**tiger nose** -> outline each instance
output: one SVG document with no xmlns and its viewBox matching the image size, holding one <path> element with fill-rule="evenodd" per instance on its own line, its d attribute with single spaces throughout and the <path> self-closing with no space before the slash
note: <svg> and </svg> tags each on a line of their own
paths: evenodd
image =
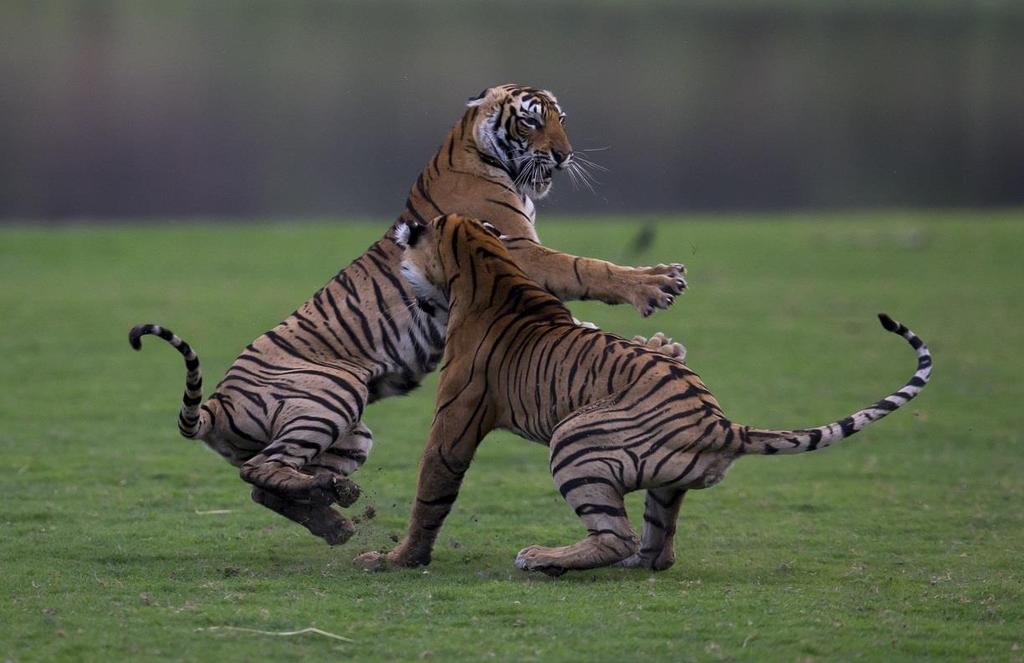
<svg viewBox="0 0 1024 663">
<path fill-rule="evenodd" d="M 553 148 L 551 150 L 552 156 L 555 161 L 555 168 L 562 169 L 567 166 L 571 159 L 573 154 L 571 150 L 568 152 L 562 152 Z"/>
</svg>

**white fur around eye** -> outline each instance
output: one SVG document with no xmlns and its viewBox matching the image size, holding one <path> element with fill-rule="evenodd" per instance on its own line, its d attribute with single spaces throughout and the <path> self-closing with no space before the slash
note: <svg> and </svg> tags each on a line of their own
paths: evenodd
<svg viewBox="0 0 1024 663">
<path fill-rule="evenodd" d="M 408 224 L 403 222 L 397 225 L 394 232 L 394 240 L 399 246 L 403 248 L 407 247 L 410 231 Z"/>
</svg>

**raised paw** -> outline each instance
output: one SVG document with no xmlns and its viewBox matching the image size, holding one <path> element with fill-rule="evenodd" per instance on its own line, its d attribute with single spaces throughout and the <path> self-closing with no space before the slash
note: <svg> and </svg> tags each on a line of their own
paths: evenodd
<svg viewBox="0 0 1024 663">
<path fill-rule="evenodd" d="M 515 566 L 519 569 L 525 571 L 538 571 L 556 577 L 565 573 L 567 569 L 559 565 L 552 553 L 552 549 L 539 546 L 530 546 L 520 551 L 515 560 Z"/>
<path fill-rule="evenodd" d="M 349 507 L 359 499 L 361 492 L 360 486 L 347 477 L 339 476 L 332 476 L 332 486 L 336 501 L 341 507 Z"/>
<path fill-rule="evenodd" d="M 355 534 L 356 528 L 351 520 L 339 514 L 330 507 L 320 507 L 305 525 L 310 532 L 322 538 L 329 546 L 336 546 L 344 544 Z"/>
<path fill-rule="evenodd" d="M 641 336 L 635 336 L 632 340 L 636 343 L 643 345 L 650 349 L 675 358 L 681 361 L 685 362 L 687 352 L 686 348 L 682 343 L 674 342 L 672 338 L 666 336 L 663 332 L 658 332 L 649 338 Z"/>
<path fill-rule="evenodd" d="M 686 267 L 681 264 L 674 263 L 667 265 L 663 264 L 635 269 L 634 274 L 630 276 L 632 293 L 629 297 L 630 301 L 643 317 L 647 317 L 657 309 L 665 309 L 673 304 L 676 296 L 683 293 L 688 288 L 684 276 Z"/>
<path fill-rule="evenodd" d="M 305 527 L 314 535 L 324 539 L 330 546 L 341 545 L 348 541 L 356 531 L 352 521 L 329 506 L 301 503 L 276 495 L 258 487 L 253 487 L 251 494 L 252 500 L 284 516 Z"/>
<path fill-rule="evenodd" d="M 313 505 L 328 505 L 336 503 L 343 507 L 349 507 L 357 501 L 361 492 L 359 486 L 353 481 L 345 477 L 331 474 L 322 474 L 316 476 L 305 500 L 299 499 L 301 501 L 306 501 Z"/>
</svg>

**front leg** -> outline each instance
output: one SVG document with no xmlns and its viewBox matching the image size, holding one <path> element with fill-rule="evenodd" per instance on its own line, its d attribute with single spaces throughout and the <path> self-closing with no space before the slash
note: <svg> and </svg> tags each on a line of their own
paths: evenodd
<svg viewBox="0 0 1024 663">
<path fill-rule="evenodd" d="M 389 567 L 411 567 L 429 565 L 435 540 L 458 495 L 464 475 L 482 438 L 490 429 L 486 405 L 474 410 L 478 400 L 465 399 L 469 407 L 453 404 L 447 409 L 438 412 L 432 426 L 428 443 L 420 462 L 417 492 L 406 538 L 390 552 L 369 552 L 356 557 L 355 563 L 369 570 L 382 570 Z M 443 388 L 439 387 L 438 400 L 442 400 Z"/>
<path fill-rule="evenodd" d="M 551 293 L 563 300 L 596 299 L 611 304 L 629 303 L 645 318 L 656 309 L 669 307 L 686 288 L 685 267 L 680 264 L 660 265 L 649 267 L 624 267 L 602 260 L 575 256 L 550 249 L 527 237 L 503 237 L 503 241 L 517 263 L 529 277 L 537 281 Z"/>
</svg>

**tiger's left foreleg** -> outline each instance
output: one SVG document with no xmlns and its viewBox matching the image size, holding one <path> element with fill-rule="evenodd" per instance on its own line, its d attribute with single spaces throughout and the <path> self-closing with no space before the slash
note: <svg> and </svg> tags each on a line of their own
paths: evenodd
<svg viewBox="0 0 1024 663">
<path fill-rule="evenodd" d="M 356 557 L 355 562 L 366 569 L 380 570 L 390 567 L 410 567 L 430 564 L 435 540 L 458 495 L 464 475 L 471 463 L 477 447 L 492 425 L 487 405 L 468 394 L 456 404 L 446 396 L 446 381 L 460 382 L 451 375 L 443 375 L 437 398 L 439 402 L 448 403 L 449 407 L 442 406 L 435 415 L 427 445 L 420 462 L 417 491 L 406 537 L 391 552 L 368 552 Z"/>
</svg>

